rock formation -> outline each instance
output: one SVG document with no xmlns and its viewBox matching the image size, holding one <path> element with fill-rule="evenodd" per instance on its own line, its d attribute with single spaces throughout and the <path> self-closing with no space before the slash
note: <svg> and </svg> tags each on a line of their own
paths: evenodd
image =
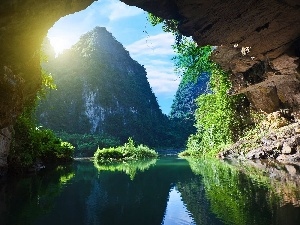
<svg viewBox="0 0 300 225">
<path fill-rule="evenodd" d="M 123 2 L 140 7 L 164 18 L 180 20 L 179 31 L 188 36 L 192 36 L 199 45 L 209 45 L 221 46 L 215 51 L 214 58 L 225 69 L 231 72 L 234 85 L 232 93 L 245 92 L 255 108 L 268 112 L 276 111 L 281 107 L 299 110 L 300 100 L 299 66 L 300 46 L 300 5 L 299 0 L 247 0 L 242 2 L 237 0 L 230 1 L 214 0 L 187 0 L 183 1 L 171 0 L 123 0 Z M 34 0 L 2 0 L 0 4 L 0 107 L 0 129 L 3 134 L 3 129 L 13 124 L 14 120 L 20 113 L 25 103 L 33 99 L 41 83 L 39 60 L 39 48 L 48 29 L 61 17 L 82 9 L 91 4 L 94 0 L 46 0 L 42 1 Z M 8 149 L 0 149 L 1 152 L 7 153 Z M 0 146 L 9 146 L 9 142 Z M 0 167 L 6 165 L 1 163 Z"/>
<path fill-rule="evenodd" d="M 41 84 L 40 54 L 39 54 L 41 44 L 48 31 L 55 22 L 63 16 L 84 9 L 94 1 L 92 0 L 74 0 L 70 1 L 50 0 L 43 1 L 31 0 L 19 1 L 21 0 L 2 0 L 0 4 L 0 97 L 0 168 L 7 166 L 6 160 L 11 140 L 10 138 L 12 130 L 10 127 L 14 122 L 16 118 L 22 111 L 24 104 L 33 100 Z"/>
<path fill-rule="evenodd" d="M 103 27 L 95 27 L 93 30 L 81 36 L 79 41 L 69 49 L 65 51 L 56 58 L 42 64 L 44 69 L 53 76 L 54 81 L 56 85 L 56 90 L 51 90 L 45 98 L 41 101 L 37 108 L 37 112 L 38 122 L 44 127 L 49 128 L 55 131 L 62 131 L 70 133 L 85 134 L 105 134 L 113 137 L 117 137 L 121 142 L 126 142 L 128 137 L 132 137 L 137 142 L 152 146 L 157 145 L 163 141 L 160 131 L 164 124 L 165 118 L 160 109 L 155 96 L 151 89 L 147 76 L 145 68 L 131 58 L 128 51 Z"/>
</svg>

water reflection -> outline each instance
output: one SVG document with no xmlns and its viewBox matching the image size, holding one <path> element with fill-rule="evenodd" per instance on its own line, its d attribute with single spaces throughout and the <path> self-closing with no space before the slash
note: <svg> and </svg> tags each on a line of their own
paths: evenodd
<svg viewBox="0 0 300 225">
<path fill-rule="evenodd" d="M 150 159 L 148 160 L 144 159 L 146 160 L 136 160 L 124 162 L 116 162 L 106 163 L 94 162 L 94 166 L 98 169 L 99 172 L 104 171 L 111 171 L 113 172 L 118 171 L 123 172 L 130 176 L 130 179 L 133 180 L 138 172 L 143 172 L 156 164 L 157 159 Z"/>
<path fill-rule="evenodd" d="M 87 161 L 74 162 L 72 165 L 59 167 L 45 171 L 37 175 L 20 179 L 10 179 L 0 185 L 0 211 L 1 225 L 51 224 L 62 225 L 102 224 L 106 225 L 117 224 L 127 225 L 194 224 L 202 225 L 235 224 L 298 224 L 300 214 L 299 207 L 286 202 L 288 199 L 299 200 L 299 188 L 292 192 L 297 186 L 284 186 L 285 199 L 278 192 L 281 181 L 275 184 L 268 178 L 251 167 L 245 167 L 232 166 L 224 162 L 205 160 L 200 161 L 179 159 L 170 157 L 158 159 L 160 160 L 135 163 L 108 165 L 94 166 L 93 162 Z M 291 194 L 292 198 L 287 197 Z"/>
<path fill-rule="evenodd" d="M 45 176 L 43 172 L 37 175 L 31 175 L 21 178 L 9 178 L 7 180 L 0 182 L 0 204 L 1 202 L 0 212 L 1 224 L 25 225 L 33 224 L 36 218 L 52 211 L 55 205 L 55 198 L 59 196 L 67 182 L 71 180 L 74 175 L 74 173 L 70 165 L 55 167 Z"/>
<path fill-rule="evenodd" d="M 190 165 L 193 172 L 201 176 L 207 198 L 211 205 L 211 211 L 226 224 L 298 224 L 300 217 L 300 207 L 290 207 L 290 204 L 283 204 L 282 198 L 289 192 L 294 197 L 297 195 L 299 201 L 299 188 L 295 190 L 293 185 L 289 187 L 289 191 L 285 189 L 289 186 L 276 180 L 270 179 L 270 176 L 261 168 L 254 167 L 244 163 L 233 166 L 227 163 L 216 160 L 196 160 L 188 159 Z M 285 190 L 284 194 L 278 190 Z M 191 213 L 195 214 L 192 208 Z M 271 169 L 274 173 L 275 168 Z"/>
<path fill-rule="evenodd" d="M 197 224 L 194 221 L 193 217 L 186 207 L 181 197 L 181 193 L 178 191 L 176 187 L 174 187 L 170 189 L 169 198 L 165 214 L 162 225 L 177 225 L 175 224 L 185 225 L 189 224 L 193 225 Z"/>
</svg>

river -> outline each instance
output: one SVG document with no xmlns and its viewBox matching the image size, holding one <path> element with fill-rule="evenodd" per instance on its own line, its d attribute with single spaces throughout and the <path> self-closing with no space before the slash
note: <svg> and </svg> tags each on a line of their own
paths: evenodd
<svg viewBox="0 0 300 225">
<path fill-rule="evenodd" d="M 300 193 L 298 183 L 293 182 L 283 183 L 277 179 L 273 180 L 254 168 L 237 167 L 217 160 L 190 160 L 180 159 L 174 156 L 169 156 L 157 159 L 130 163 L 98 165 L 88 160 L 75 161 L 71 164 L 57 166 L 23 177 L 10 177 L 0 183 L 0 225 L 7 225 L 93 225 L 99 224 L 108 225 L 112 224 L 121 225 L 177 225 L 194 224 L 203 225 L 234 224 L 238 225 L 247 224 L 281 224 L 288 225 L 299 224 L 300 218 Z M 296 169 L 296 174 L 300 173 Z"/>
</svg>

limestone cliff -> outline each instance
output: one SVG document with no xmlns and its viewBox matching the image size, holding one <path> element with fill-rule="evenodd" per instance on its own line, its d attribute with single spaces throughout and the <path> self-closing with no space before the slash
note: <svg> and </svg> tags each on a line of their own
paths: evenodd
<svg viewBox="0 0 300 225">
<path fill-rule="evenodd" d="M 93 30 L 81 36 L 79 41 L 69 49 L 65 51 L 56 58 L 42 64 L 44 69 L 53 76 L 56 86 L 56 90 L 51 90 L 49 94 L 41 101 L 37 108 L 37 115 L 39 124 L 56 131 L 62 131 L 70 133 L 89 134 L 104 134 L 116 137 L 122 142 L 126 142 L 128 137 L 132 137 L 135 141 L 152 146 L 156 146 L 163 141 L 161 128 L 165 117 L 162 113 L 148 81 L 146 71 L 144 67 L 130 57 L 129 52 L 103 27 L 95 27 Z"/>
<path fill-rule="evenodd" d="M 193 36 L 200 46 L 208 44 L 222 47 L 217 49 L 214 59 L 232 73 L 232 80 L 235 84 L 232 93 L 245 92 L 255 107 L 269 112 L 276 110 L 280 107 L 289 107 L 295 110 L 299 109 L 300 101 L 299 67 L 300 45 L 300 5 L 299 0 L 247 0 L 242 2 L 237 0 L 230 1 L 214 0 L 123 0 L 126 4 L 134 5 L 149 11 L 161 17 L 177 19 L 181 22 L 179 28 L 184 35 Z M 40 45 L 48 29 L 61 17 L 73 12 L 81 10 L 91 4 L 94 0 L 2 0 L 0 6 L 0 129 L 4 129 L 12 124 L 23 108 L 24 103 L 34 98 L 41 82 L 39 60 L 39 53 Z M 6 155 L 8 150 L 2 148 L 0 151 Z M 9 144 L 2 144 L 2 138 L 0 146 L 9 146 Z"/>
</svg>

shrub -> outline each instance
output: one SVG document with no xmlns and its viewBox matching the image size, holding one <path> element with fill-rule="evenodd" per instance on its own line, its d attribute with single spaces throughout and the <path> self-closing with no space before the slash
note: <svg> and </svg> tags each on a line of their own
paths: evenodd
<svg viewBox="0 0 300 225">
<path fill-rule="evenodd" d="M 14 168 L 19 168 L 23 169 L 28 168 L 40 161 L 46 162 L 59 161 L 67 161 L 72 159 L 74 148 L 70 143 L 64 142 L 55 135 L 53 131 L 46 129 L 37 128 L 35 124 L 31 118 L 24 114 L 18 118 L 16 123 L 14 127 L 14 138 L 11 147 L 8 159 L 10 164 Z"/>
<path fill-rule="evenodd" d="M 94 155 L 96 147 L 103 148 L 107 148 L 114 147 L 120 145 L 120 141 L 116 138 L 108 135 L 102 134 L 78 134 L 74 133 L 72 134 L 64 132 L 56 132 L 57 136 L 66 141 L 70 143 L 75 147 L 75 151 L 74 153 L 75 157 L 91 157 Z"/>
<path fill-rule="evenodd" d="M 246 105 L 246 100 L 244 96 L 229 96 L 227 93 L 230 87 L 230 82 L 228 79 L 228 74 L 216 67 L 211 75 L 210 82 L 210 86 L 212 93 L 200 95 L 197 100 L 198 107 L 195 114 L 196 122 L 195 126 L 197 130 L 196 134 L 190 136 L 187 145 L 187 152 L 182 153 L 181 156 L 187 155 L 192 156 L 214 156 L 227 145 L 232 143 L 238 139 L 242 134 L 244 129 L 247 124 L 247 119 L 249 117 Z"/>
<path fill-rule="evenodd" d="M 123 146 L 107 148 L 100 149 L 100 148 L 97 149 L 94 155 L 96 161 L 109 161 L 128 160 L 144 159 L 149 158 L 156 158 L 158 155 L 155 151 L 146 146 L 142 145 L 135 146 L 135 145 L 134 141 L 130 138 L 129 138 L 127 144 L 126 142 Z"/>
</svg>

